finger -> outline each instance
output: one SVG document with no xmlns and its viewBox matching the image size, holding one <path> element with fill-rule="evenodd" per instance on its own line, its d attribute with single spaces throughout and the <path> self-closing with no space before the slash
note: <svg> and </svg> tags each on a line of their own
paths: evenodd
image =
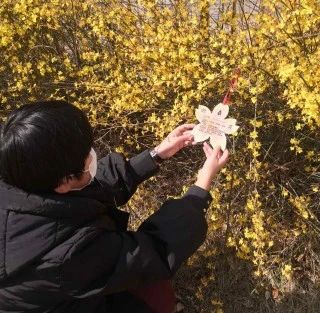
<svg viewBox="0 0 320 313">
<path fill-rule="evenodd" d="M 211 155 L 213 151 L 212 149 L 207 142 L 204 142 L 203 146 L 204 146 L 205 151 L 207 152 L 208 156 L 212 156 Z"/>
<path fill-rule="evenodd" d="M 194 141 L 194 135 L 191 130 L 190 131 L 186 131 L 181 135 L 189 135 L 190 136 L 190 140 L 193 141 Z"/>
<path fill-rule="evenodd" d="M 173 147 L 177 148 L 179 150 L 183 148 L 192 143 L 193 139 L 193 136 L 187 135 L 180 135 L 182 136 L 175 137 L 171 139 L 170 146 Z"/>
<path fill-rule="evenodd" d="M 209 151 L 210 157 L 215 158 L 214 151 L 214 150 L 209 143 L 206 143 L 208 151 Z"/>
<path fill-rule="evenodd" d="M 184 134 L 192 134 L 192 130 L 187 130 L 182 133 Z"/>
<path fill-rule="evenodd" d="M 206 158 L 207 160 L 210 156 L 207 151 L 203 148 Z"/>
<path fill-rule="evenodd" d="M 229 151 L 226 149 L 223 153 L 221 157 L 219 158 L 219 162 L 218 160 L 220 166 L 222 167 L 227 163 L 229 155 Z"/>
<path fill-rule="evenodd" d="M 203 150 L 205 154 L 206 158 L 209 158 L 210 156 L 207 149 L 203 143 Z"/>
<path fill-rule="evenodd" d="M 178 136 L 174 138 L 176 142 L 192 141 L 193 139 L 193 135 L 191 134 L 185 134 Z"/>
<path fill-rule="evenodd" d="M 195 126 L 197 124 L 184 124 L 179 126 L 175 129 L 174 129 L 172 133 L 176 135 L 178 135 L 182 133 L 187 130 L 192 130 Z"/>
<path fill-rule="evenodd" d="M 183 124 L 177 127 L 177 129 L 182 130 L 188 130 L 192 129 L 197 125 L 193 123 L 189 123 L 191 124 Z"/>
<path fill-rule="evenodd" d="M 205 141 L 204 144 L 208 150 L 213 151 L 210 145 Z"/>
<path fill-rule="evenodd" d="M 213 150 L 212 155 L 213 158 L 218 158 L 219 151 L 221 151 L 221 147 L 220 146 L 216 146 Z"/>
<path fill-rule="evenodd" d="M 206 151 L 210 152 L 212 149 L 211 148 L 206 141 L 203 143 L 203 147 L 207 150 Z"/>
<path fill-rule="evenodd" d="M 212 157 L 213 153 L 213 150 L 211 146 L 206 142 L 206 145 L 209 156 Z"/>
<path fill-rule="evenodd" d="M 185 146 L 192 145 L 193 143 L 193 141 L 191 140 L 186 140 L 184 143 Z"/>
</svg>

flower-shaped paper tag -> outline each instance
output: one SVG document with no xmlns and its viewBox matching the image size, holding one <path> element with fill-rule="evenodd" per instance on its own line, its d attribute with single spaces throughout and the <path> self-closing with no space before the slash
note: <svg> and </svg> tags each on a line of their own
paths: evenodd
<svg viewBox="0 0 320 313">
<path fill-rule="evenodd" d="M 213 147 L 220 146 L 222 150 L 226 149 L 226 134 L 232 134 L 236 132 L 239 127 L 236 124 L 236 119 L 228 118 L 226 120 L 229 110 L 229 105 L 219 103 L 211 112 L 209 108 L 200 104 L 197 110 L 195 111 L 196 117 L 200 123 L 196 125 L 192 131 L 193 136 L 195 142 L 201 142 L 206 140 L 210 138 L 210 143 Z"/>
</svg>

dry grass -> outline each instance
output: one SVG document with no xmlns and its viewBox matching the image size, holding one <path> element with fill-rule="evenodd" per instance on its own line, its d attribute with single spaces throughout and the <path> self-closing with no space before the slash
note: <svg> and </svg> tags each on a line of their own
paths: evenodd
<svg viewBox="0 0 320 313">
<path fill-rule="evenodd" d="M 238 259 L 232 250 L 228 250 L 215 256 L 205 257 L 203 251 L 199 251 L 193 258 L 192 264 L 185 264 L 178 273 L 175 280 L 175 287 L 185 306 L 185 313 L 210 313 L 219 312 L 220 308 L 225 313 L 320 313 L 320 285 L 311 281 L 305 281 L 300 285 L 288 284 L 287 288 L 293 290 L 285 294 L 278 293 L 269 286 L 257 288 L 259 282 L 252 277 L 252 266 L 247 262 Z M 208 276 L 212 278 L 207 286 L 203 286 L 202 281 L 208 279 Z"/>
<path fill-rule="evenodd" d="M 184 313 L 272 313 L 320 313 L 320 245 L 317 233 L 313 237 L 309 234 L 304 238 L 303 236 L 298 243 L 294 241 L 286 243 L 285 250 L 275 252 L 281 255 L 300 255 L 299 264 L 303 264 L 303 268 L 296 268 L 292 281 L 275 280 L 276 275 L 268 277 L 257 278 L 253 276 L 254 268 L 252 263 L 238 258 L 234 250 L 225 247 L 226 229 L 222 229 L 220 233 L 209 231 L 207 241 L 189 260 L 178 272 L 174 281 L 176 291 L 185 307 Z M 139 197 L 134 200 L 134 207 L 140 209 L 133 209 L 130 204 L 125 209 L 131 213 L 130 228 L 135 229 L 146 218 L 151 214 L 150 210 L 159 208 L 168 196 L 179 196 L 183 185 L 187 186 L 193 183 L 198 168 L 200 168 L 203 161 L 200 146 L 190 148 L 179 154 L 165 164 L 157 175 L 157 181 L 146 181 L 139 189 Z M 103 141 L 100 145 L 100 149 L 103 153 L 112 151 L 113 144 L 109 137 L 108 145 Z M 275 264 L 274 273 L 278 269 Z M 272 209 L 277 211 L 277 207 Z"/>
</svg>

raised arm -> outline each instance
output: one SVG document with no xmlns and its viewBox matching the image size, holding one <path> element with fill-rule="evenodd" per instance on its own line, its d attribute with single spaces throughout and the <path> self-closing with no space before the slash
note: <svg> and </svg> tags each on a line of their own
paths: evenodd
<svg viewBox="0 0 320 313">
<path fill-rule="evenodd" d="M 106 193 L 111 194 L 115 199 L 117 205 L 120 206 L 126 203 L 134 193 L 140 183 L 154 175 L 158 170 L 158 166 L 151 156 L 149 150 L 146 150 L 141 153 L 128 160 L 121 154 L 117 153 L 112 153 L 98 161 L 98 168 L 96 178 L 101 187 L 105 189 Z"/>
<path fill-rule="evenodd" d="M 121 154 L 117 153 L 112 153 L 102 159 L 98 163 L 98 169 L 96 178 L 100 184 L 108 194 L 112 194 L 118 207 L 125 204 L 132 196 L 140 183 L 154 175 L 158 169 L 157 159 L 161 159 L 164 160 L 169 158 L 186 146 L 192 143 L 193 136 L 188 132 L 194 127 L 194 124 L 185 124 L 178 127 L 171 132 L 152 152 L 153 158 L 150 154 L 150 150 L 146 150 L 128 160 Z"/>
<path fill-rule="evenodd" d="M 174 199 L 166 201 L 159 210 L 142 223 L 137 232 L 117 232 L 94 228 L 89 232 L 80 232 L 71 239 L 72 243 L 67 251 L 60 267 L 60 274 L 61 290 L 72 297 L 83 298 L 98 294 L 108 294 L 138 287 L 159 280 L 171 278 L 183 262 L 194 253 L 197 248 L 203 243 L 207 230 L 207 225 L 205 217 L 205 210 L 209 206 L 211 198 L 208 192 L 196 186 L 192 186 L 186 194 L 180 199 Z M 68 247 L 68 242 L 63 244 Z"/>
</svg>

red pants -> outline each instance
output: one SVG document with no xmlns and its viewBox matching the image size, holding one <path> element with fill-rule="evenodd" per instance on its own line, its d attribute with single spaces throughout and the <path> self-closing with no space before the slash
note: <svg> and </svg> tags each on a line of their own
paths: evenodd
<svg viewBox="0 0 320 313">
<path fill-rule="evenodd" d="M 173 313 L 175 309 L 176 302 L 173 288 L 170 281 L 160 281 L 147 286 L 142 288 L 138 288 L 130 291 L 134 295 L 144 301 L 150 308 L 154 310 L 155 313 Z"/>
</svg>

